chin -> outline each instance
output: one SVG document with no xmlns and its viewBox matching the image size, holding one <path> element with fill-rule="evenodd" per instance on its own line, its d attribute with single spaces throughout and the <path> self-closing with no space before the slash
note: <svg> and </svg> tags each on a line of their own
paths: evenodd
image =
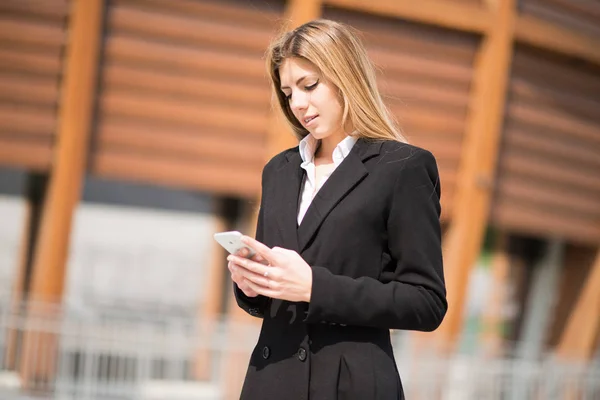
<svg viewBox="0 0 600 400">
<path fill-rule="evenodd" d="M 327 137 L 330 136 L 331 132 L 325 131 L 324 133 L 323 130 L 318 129 L 316 130 L 311 132 L 311 133 L 314 138 L 319 140 Z"/>
</svg>

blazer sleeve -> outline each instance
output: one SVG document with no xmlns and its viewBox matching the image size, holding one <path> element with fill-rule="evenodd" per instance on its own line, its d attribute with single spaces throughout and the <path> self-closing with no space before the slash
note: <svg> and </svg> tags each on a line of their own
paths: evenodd
<svg viewBox="0 0 600 400">
<path fill-rule="evenodd" d="M 313 266 L 313 284 L 308 313 L 304 322 L 311 323 L 325 321 L 339 324 L 408 330 L 433 331 L 440 325 L 447 310 L 446 292 L 444 280 L 441 245 L 439 176 L 435 159 L 430 152 L 422 150 L 411 157 L 404 169 L 398 175 L 393 187 L 392 201 L 387 222 L 388 247 L 394 268 L 382 271 L 379 280 L 368 277 L 354 278 L 332 274 L 326 267 Z"/>
<path fill-rule="evenodd" d="M 255 297 L 250 297 L 246 296 L 236 283 L 233 283 L 235 299 L 239 307 L 252 316 L 259 318 L 263 318 L 264 314 L 269 298 L 262 295 L 259 295 Z M 258 216 L 255 239 L 261 242 L 264 242 L 264 213 L 262 197 L 261 198 L 261 203 Z M 265 181 L 265 172 L 263 171 L 262 185 L 264 185 Z M 264 188 L 263 190 L 263 197 L 264 195 Z"/>
</svg>

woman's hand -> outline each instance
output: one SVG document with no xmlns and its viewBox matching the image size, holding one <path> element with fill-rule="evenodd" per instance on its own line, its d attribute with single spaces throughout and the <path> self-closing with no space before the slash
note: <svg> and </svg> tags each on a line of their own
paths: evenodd
<svg viewBox="0 0 600 400">
<path fill-rule="evenodd" d="M 227 258 L 230 263 L 230 269 L 236 277 L 246 284 L 250 292 L 281 300 L 310 302 L 312 287 L 312 269 L 297 252 L 277 247 L 271 248 L 245 235 L 241 241 L 256 252 L 255 260 L 248 259 L 235 255 L 231 255 Z"/>
<path fill-rule="evenodd" d="M 233 267 L 233 262 L 228 260 L 228 269 L 230 270 L 232 281 L 235 282 L 242 292 L 248 297 L 254 297 L 258 296 L 258 293 L 251 289 L 243 275 L 239 273 L 238 269 Z M 260 263 L 266 265 L 269 263 L 263 257 L 258 254 L 256 254 L 250 258 L 252 261 Z M 234 254 L 238 256 L 244 258 L 248 258 L 249 251 L 245 248 L 243 248 Z"/>
</svg>

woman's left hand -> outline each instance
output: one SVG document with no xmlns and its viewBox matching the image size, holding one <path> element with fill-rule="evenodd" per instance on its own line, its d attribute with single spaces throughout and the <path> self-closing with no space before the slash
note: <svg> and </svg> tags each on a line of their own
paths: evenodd
<svg viewBox="0 0 600 400">
<path fill-rule="evenodd" d="M 300 301 L 309 302 L 312 289 L 312 269 L 297 252 L 291 250 L 278 247 L 271 248 L 247 236 L 243 236 L 242 242 L 254 250 L 271 265 L 266 265 L 234 255 L 229 255 L 227 259 L 233 263 L 232 267 L 245 278 L 250 288 L 258 294 L 273 298 L 295 302 Z"/>
</svg>

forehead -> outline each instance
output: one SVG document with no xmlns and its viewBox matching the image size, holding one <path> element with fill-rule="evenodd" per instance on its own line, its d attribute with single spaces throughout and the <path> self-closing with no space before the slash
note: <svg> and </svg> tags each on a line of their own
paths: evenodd
<svg viewBox="0 0 600 400">
<path fill-rule="evenodd" d="M 279 69 L 280 80 L 283 86 L 288 86 L 295 83 L 299 79 L 305 76 L 311 76 L 320 74 L 318 68 L 308 60 L 300 58 L 289 58 L 284 60 Z"/>
</svg>

